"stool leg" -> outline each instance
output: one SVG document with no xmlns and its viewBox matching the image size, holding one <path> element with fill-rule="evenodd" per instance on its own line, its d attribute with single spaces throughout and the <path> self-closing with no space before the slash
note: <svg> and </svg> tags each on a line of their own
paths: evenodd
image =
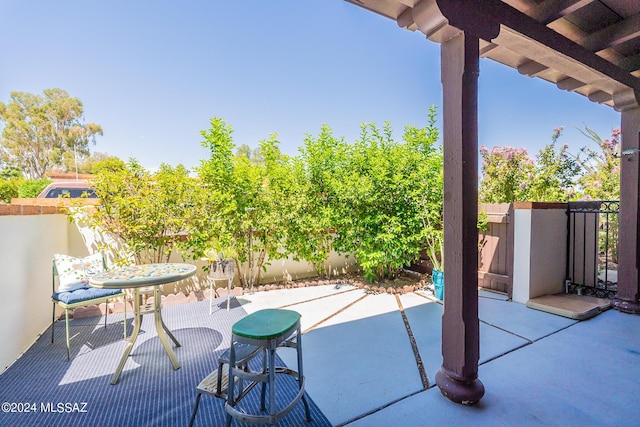
<svg viewBox="0 0 640 427">
<path fill-rule="evenodd" d="M 196 398 L 195 404 L 189 421 L 189 427 L 192 427 L 195 419 L 196 414 L 198 410 L 199 405 L 201 396 L 202 396 L 201 393 L 197 393 Z"/>
<path fill-rule="evenodd" d="M 269 366 L 268 370 L 269 378 L 269 415 L 276 415 L 275 398 L 275 355 L 276 345 L 274 339 L 269 345 L 269 361 L 268 359 Z"/>
<path fill-rule="evenodd" d="M 237 392 L 238 400 L 242 394 L 244 390 L 244 380 L 242 377 L 238 377 L 237 382 L 238 394 Z M 243 369 L 243 367 L 242 366 L 238 366 L 238 369 Z M 236 401 L 236 399 L 233 400 Z"/>
<path fill-rule="evenodd" d="M 302 336 L 300 326 L 297 331 L 296 340 L 296 346 L 298 369 L 298 375 L 299 389 L 303 389 L 303 382 L 304 378 L 303 371 L 302 345 L 301 340 Z M 306 399 L 306 394 L 302 394 L 302 400 L 304 405 L 306 418 L 307 421 L 311 421 L 310 411 L 308 403 Z"/>
<path fill-rule="evenodd" d="M 265 405 L 266 383 L 267 382 L 262 382 L 261 387 L 261 391 L 260 410 L 264 410 L 266 409 Z M 262 348 L 262 374 L 266 374 L 267 372 L 267 352 L 266 348 Z"/>
<path fill-rule="evenodd" d="M 227 401 L 227 405 L 232 406 L 234 405 L 234 391 L 235 387 L 234 380 L 234 373 L 235 359 L 236 359 L 234 343 L 232 337 L 229 355 L 229 369 L 228 378 Z M 231 414 L 227 411 L 226 418 L 226 426 L 230 427 L 232 419 Z"/>
</svg>

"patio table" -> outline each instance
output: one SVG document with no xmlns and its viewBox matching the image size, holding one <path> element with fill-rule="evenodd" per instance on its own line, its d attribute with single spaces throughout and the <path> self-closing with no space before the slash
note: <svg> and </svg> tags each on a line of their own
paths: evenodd
<svg viewBox="0 0 640 427">
<path fill-rule="evenodd" d="M 163 322 L 161 312 L 161 285 L 182 280 L 191 276 L 196 272 L 196 265 L 180 263 L 162 263 L 160 264 L 152 264 L 134 265 L 115 268 L 95 275 L 90 278 L 90 284 L 95 287 L 108 289 L 113 288 L 128 288 L 133 289 L 134 299 L 134 330 L 129 340 L 116 370 L 111 379 L 111 384 L 116 384 L 134 345 L 141 327 L 142 317 L 140 292 L 141 288 L 153 287 L 153 307 L 155 327 L 159 338 L 169 358 L 174 369 L 178 369 L 180 364 L 167 339 L 167 334 L 179 348 L 180 344 Z"/>
</svg>

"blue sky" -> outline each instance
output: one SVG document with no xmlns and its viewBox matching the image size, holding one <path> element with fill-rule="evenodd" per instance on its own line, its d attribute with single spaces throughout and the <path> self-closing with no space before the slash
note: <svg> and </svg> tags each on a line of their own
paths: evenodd
<svg viewBox="0 0 640 427">
<path fill-rule="evenodd" d="M 200 145 L 200 131 L 208 128 L 210 117 L 222 117 L 233 127 L 236 146 L 244 143 L 253 147 L 272 133 L 278 132 L 282 151 L 295 156 L 307 133 L 317 134 L 323 122 L 331 126 L 335 134 L 353 142 L 357 137 L 360 123 L 390 121 L 399 137 L 405 125 L 425 126 L 427 107 L 441 104 L 439 45 L 427 40 L 423 34 L 402 30 L 392 21 L 339 0 L 156 1 L 0 0 L 0 100 L 7 102 L 12 91 L 39 93 L 46 88 L 58 87 L 83 100 L 86 121 L 101 124 L 105 134 L 90 148 L 126 159 L 134 157 L 151 170 L 163 162 L 194 167 L 209 154 Z M 587 124 L 605 137 L 619 124 L 619 115 L 612 108 L 592 103 L 580 95 L 561 91 L 548 82 L 520 75 L 516 70 L 482 59 L 480 79 L 479 143 L 487 146 L 506 145 L 526 147 L 532 155 L 549 141 L 555 127 L 564 126 L 566 130 L 561 142 L 569 144 L 574 153 L 589 141 L 574 128 Z"/>
</svg>

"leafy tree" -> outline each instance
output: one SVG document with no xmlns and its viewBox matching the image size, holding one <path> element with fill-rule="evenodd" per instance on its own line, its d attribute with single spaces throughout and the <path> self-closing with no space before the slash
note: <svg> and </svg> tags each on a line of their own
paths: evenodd
<svg viewBox="0 0 640 427">
<path fill-rule="evenodd" d="M 8 179 L 0 178 L 0 203 L 11 203 L 11 198 L 18 198 L 18 189 L 19 181 L 15 179 Z"/>
<path fill-rule="evenodd" d="M 490 151 L 484 146 L 480 146 L 480 152 L 482 159 L 482 177 L 480 185 L 479 196 L 480 201 L 484 203 L 507 203 L 527 200 L 529 195 L 528 183 L 532 181 L 535 175 L 535 164 L 528 154 L 526 149 L 507 146 L 496 146 Z"/>
<path fill-rule="evenodd" d="M 370 280 L 395 276 L 403 266 L 414 260 L 425 243 L 425 237 L 436 228 L 441 232 L 442 216 L 442 152 L 435 144 L 439 136 L 435 125 L 435 108 L 429 112 L 429 125 L 423 129 L 406 127 L 402 144 L 393 140 L 391 127 L 387 124 L 382 130 L 371 124 L 363 124 L 361 139 L 351 146 L 334 136 L 328 126 L 323 126 L 317 138 L 307 134 L 300 156 L 294 158 L 281 154 L 276 134 L 259 143 L 264 162 L 251 162 L 244 148 L 233 155 L 232 128 L 221 119 L 212 118 L 210 129 L 202 132 L 204 146 L 208 148 L 212 156 L 199 167 L 199 176 L 210 197 L 209 235 L 198 240 L 207 247 L 233 247 L 237 255 L 244 287 L 259 283 L 261 270 L 267 259 L 278 259 L 288 256 L 309 261 L 322 273 L 330 250 L 353 253 Z M 432 229 L 425 227 L 427 217 L 432 218 Z"/>
<path fill-rule="evenodd" d="M 276 134 L 260 142 L 259 151 L 264 158 L 264 162 L 253 162 L 240 151 L 238 156 L 233 154 L 232 128 L 221 118 L 212 118 L 210 130 L 200 132 L 203 137 L 202 145 L 210 150 L 210 158 L 200 164 L 198 172 L 202 185 L 207 192 L 206 200 L 210 207 L 206 228 L 210 232 L 199 237 L 200 248 L 232 248 L 237 257 L 242 286 L 251 287 L 260 282 L 261 271 L 266 267 L 267 254 L 270 260 L 288 256 L 286 241 L 288 223 L 296 211 L 295 206 L 298 200 L 291 159 L 280 152 Z"/>
<path fill-rule="evenodd" d="M 580 174 L 581 168 L 578 162 L 568 151 L 569 146 L 565 144 L 558 149 L 556 146 L 557 141 L 561 134 L 563 127 L 555 128 L 552 138 L 552 142 L 544 147 L 537 156 L 535 164 L 535 170 L 533 179 L 529 185 L 528 200 L 550 202 L 567 201 L 574 197 L 576 192 L 575 187 L 575 180 Z"/>
<path fill-rule="evenodd" d="M 370 280 L 395 276 L 403 266 L 415 259 L 431 234 L 442 234 L 442 149 L 436 146 L 438 131 L 435 126 L 436 114 L 433 107 L 429 112 L 429 122 L 426 128 L 406 127 L 402 142 L 393 141 L 391 127 L 387 124 L 380 130 L 373 124 L 363 124 L 361 138 L 352 146 L 334 137 L 329 126 L 323 126 L 318 137 L 308 135 L 300 156 L 292 157 L 282 154 L 275 134 L 259 143 L 260 162 L 252 162 L 242 148 L 235 156 L 231 126 L 219 118 L 211 118 L 209 130 L 202 131 L 202 144 L 211 154 L 197 169 L 198 178 L 190 178 L 183 167 L 172 168 L 164 164 L 156 174 L 149 173 L 132 159 L 127 165 L 111 158 L 102 162 L 93 186 L 102 202 L 93 218 L 93 225 L 120 237 L 138 262 L 166 260 L 173 247 L 196 258 L 218 252 L 235 257 L 243 286 L 250 287 L 260 282 L 260 275 L 268 261 L 291 256 L 311 262 L 321 272 L 330 250 L 353 253 Z"/>
<path fill-rule="evenodd" d="M 6 167 L 0 171 L 0 178 L 8 180 L 14 180 L 18 179 L 23 178 L 23 175 L 21 171 L 17 168 L 13 166 L 10 166 Z"/>
<path fill-rule="evenodd" d="M 151 174 L 132 158 L 124 169 L 102 169 L 93 180 L 93 185 L 101 203 L 90 219 L 89 225 L 119 237 L 131 253 L 118 254 L 121 262 L 134 257 L 137 263 L 160 262 L 167 262 L 172 251 L 180 246 L 187 226 L 188 212 L 198 194 L 195 181 L 188 177 L 188 170 L 181 165 L 174 167 L 163 164 L 157 172 Z"/>
<path fill-rule="evenodd" d="M 42 178 L 51 167 L 61 165 L 65 153 L 75 151 L 82 156 L 89 155 L 88 145 L 90 140 L 95 143 L 95 135 L 102 135 L 102 128 L 94 123 L 82 123 L 83 105 L 79 99 L 70 97 L 66 91 L 59 89 L 44 89 L 44 96 L 21 92 L 12 92 L 10 103 L 0 103 L 0 119 L 5 122 L 0 143 L 0 156 L 5 163 L 19 168 L 27 178 Z"/>
<path fill-rule="evenodd" d="M 35 198 L 41 193 L 44 188 L 52 182 L 49 178 L 42 178 L 41 179 L 23 180 L 18 185 L 18 197 L 23 198 Z"/>
<path fill-rule="evenodd" d="M 344 174 L 334 179 L 337 211 L 341 213 L 336 222 L 337 237 L 334 243 L 337 250 L 343 252 L 352 252 L 362 267 L 366 278 L 371 281 L 395 277 L 402 267 L 413 261 L 424 246 L 429 229 L 425 225 L 427 216 L 441 222 L 442 208 L 442 152 L 435 144 L 438 138 L 438 132 L 435 126 L 435 109 L 431 108 L 428 126 L 422 129 L 411 127 L 404 128 L 403 143 L 393 140 L 391 127 L 387 122 L 382 129 L 371 123 L 362 125 L 360 138 L 355 144 L 347 149 L 346 154 Z"/>
<path fill-rule="evenodd" d="M 304 145 L 300 150 L 301 154 L 298 167 L 304 178 L 302 186 L 304 207 L 289 226 L 298 228 L 296 232 L 291 233 L 288 240 L 289 248 L 299 257 L 308 261 L 314 265 L 318 273 L 322 274 L 326 272 L 325 263 L 333 247 L 334 231 L 339 218 L 342 214 L 337 204 L 339 197 L 339 184 L 343 177 L 348 176 L 348 144 L 342 139 L 334 136 L 330 127 L 324 124 L 316 138 L 309 134 L 305 137 Z"/>
<path fill-rule="evenodd" d="M 116 172 L 124 170 L 127 168 L 127 163 L 119 158 L 115 157 L 107 157 L 92 164 L 91 168 L 90 173 L 97 174 L 104 170 L 107 170 L 112 172 Z"/>
<path fill-rule="evenodd" d="M 587 147 L 583 147 L 575 158 L 583 170 L 583 174 L 578 178 L 581 185 L 584 199 L 605 200 L 619 200 L 620 196 L 620 159 L 618 155 L 619 149 L 621 131 L 619 128 L 613 129 L 610 139 L 603 139 L 593 130 L 586 126 L 580 130 L 585 136 L 598 145 L 600 152 L 591 149 Z"/>
<path fill-rule="evenodd" d="M 260 164 L 264 162 L 264 157 L 261 152 L 260 147 L 253 149 L 246 144 L 242 144 L 236 148 L 236 156 L 242 157 L 243 156 L 250 160 L 252 163 L 256 163 Z"/>
<path fill-rule="evenodd" d="M 193 209 L 200 211 L 200 215 L 191 223 L 190 234 L 194 235 L 192 249 L 194 256 L 208 256 L 208 252 L 212 250 L 226 254 L 234 247 L 238 223 L 232 218 L 237 209 L 234 194 L 238 191 L 234 188 L 238 184 L 234 179 L 234 165 L 237 161 L 233 154 L 232 128 L 222 119 L 213 117 L 210 121 L 210 129 L 201 131 L 202 139 L 201 145 L 209 149 L 210 155 L 207 160 L 203 160 L 197 169 L 198 175 L 198 189 L 203 191 L 200 201 Z"/>
</svg>

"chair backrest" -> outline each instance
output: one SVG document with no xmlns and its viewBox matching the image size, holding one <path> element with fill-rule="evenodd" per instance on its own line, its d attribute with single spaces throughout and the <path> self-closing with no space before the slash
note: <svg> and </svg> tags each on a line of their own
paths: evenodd
<svg viewBox="0 0 640 427">
<path fill-rule="evenodd" d="M 212 262 L 209 267 L 209 277 L 216 279 L 233 279 L 234 273 L 235 259 L 231 258 L 220 260 Z"/>
<path fill-rule="evenodd" d="M 107 262 L 104 253 L 98 253 L 82 258 L 78 258 L 67 255 L 59 254 L 54 255 L 52 262 L 52 292 L 66 292 L 71 291 L 88 285 L 88 278 L 92 275 L 107 269 Z M 56 281 L 59 283 L 56 289 Z"/>
</svg>

